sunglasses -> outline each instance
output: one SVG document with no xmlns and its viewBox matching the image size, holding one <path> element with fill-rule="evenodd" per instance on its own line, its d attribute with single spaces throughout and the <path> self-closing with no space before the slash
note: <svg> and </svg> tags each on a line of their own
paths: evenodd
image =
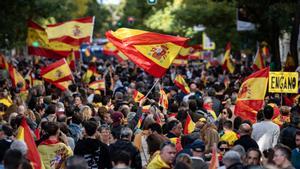
<svg viewBox="0 0 300 169">
<path fill-rule="evenodd" d="M 222 151 L 228 151 L 230 149 L 228 148 L 219 148 L 221 152 Z"/>
</svg>

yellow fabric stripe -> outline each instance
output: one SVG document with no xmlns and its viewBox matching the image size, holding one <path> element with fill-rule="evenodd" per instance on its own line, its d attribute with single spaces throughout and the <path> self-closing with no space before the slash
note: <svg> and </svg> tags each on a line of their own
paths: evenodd
<svg viewBox="0 0 300 169">
<path fill-rule="evenodd" d="M 134 29 L 122 28 L 119 29 L 114 32 L 111 32 L 113 36 L 114 36 L 119 39 L 122 40 L 129 37 L 142 34 L 145 33 L 147 33 L 147 31 L 138 30 Z"/>
<path fill-rule="evenodd" d="M 93 23 L 82 23 L 74 21 L 70 21 L 58 26 L 52 27 L 47 27 L 46 30 L 49 40 L 50 39 L 58 38 L 64 36 L 68 36 L 72 37 L 76 39 L 87 37 L 92 35 L 93 27 Z M 77 34 L 75 32 L 77 30 L 81 32 Z"/>
<path fill-rule="evenodd" d="M 16 138 L 17 140 L 24 141 L 24 129 L 21 125 L 18 129 L 18 130 Z"/>
<path fill-rule="evenodd" d="M 177 55 L 179 51 L 180 51 L 182 47 L 169 42 L 168 43 L 151 45 L 134 45 L 134 46 L 139 52 L 152 61 L 157 64 L 164 68 L 168 69 Z M 159 51 L 161 55 L 159 55 L 156 56 L 157 53 L 158 55 L 158 50 Z"/>
<path fill-rule="evenodd" d="M 268 80 L 268 79 L 264 77 L 261 77 L 257 78 L 251 78 L 245 81 L 241 86 L 239 91 L 238 100 L 263 100 L 266 92 L 266 87 Z"/>
<path fill-rule="evenodd" d="M 79 50 L 80 47 L 76 46 L 69 45 L 65 43 L 59 42 L 58 41 L 48 42 L 48 40 L 47 33 L 44 31 L 36 29 L 30 28 L 28 28 L 27 44 L 28 46 L 32 46 L 33 42 L 37 42 L 39 43 L 39 47 L 55 50 L 67 51 L 70 50 Z"/>
<path fill-rule="evenodd" d="M 47 79 L 52 79 L 50 80 L 55 81 L 65 77 L 71 75 L 71 71 L 68 65 L 66 64 L 64 64 L 54 69 L 43 75 L 43 77 Z"/>
</svg>

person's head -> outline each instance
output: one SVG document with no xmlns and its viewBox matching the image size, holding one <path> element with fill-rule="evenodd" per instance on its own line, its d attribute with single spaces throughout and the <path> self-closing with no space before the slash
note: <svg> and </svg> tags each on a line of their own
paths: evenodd
<svg viewBox="0 0 300 169">
<path fill-rule="evenodd" d="M 189 154 L 183 153 L 182 153 L 178 154 L 178 156 L 176 158 L 176 164 L 180 162 L 183 162 L 190 165 L 192 164 L 192 160 Z"/>
<path fill-rule="evenodd" d="M 156 133 L 153 133 L 149 135 L 146 139 L 146 141 L 148 146 L 148 150 L 150 155 L 154 154 L 156 151 L 160 150 L 160 145 L 162 145 L 163 144 L 165 140 L 164 137 Z"/>
<path fill-rule="evenodd" d="M 183 129 L 182 126 L 181 122 L 180 122 L 176 120 L 172 120 L 174 121 L 170 121 L 168 124 L 169 131 L 179 137 L 181 134 Z"/>
<path fill-rule="evenodd" d="M 77 106 L 81 106 L 82 104 L 82 97 L 79 95 L 75 95 L 74 98 L 74 105 Z"/>
<path fill-rule="evenodd" d="M 30 169 L 30 165 L 28 166 L 24 157 L 20 151 L 15 149 L 8 149 L 4 155 L 3 160 L 3 164 L 5 169 L 13 169 L 26 168 Z"/>
<path fill-rule="evenodd" d="M 0 139 L 2 139 L 6 137 L 11 137 L 13 134 L 13 129 L 10 125 L 4 124 L 5 125 L 1 125 L 0 128 Z"/>
<path fill-rule="evenodd" d="M 257 113 L 256 118 L 258 123 L 259 122 L 264 120 L 264 115 L 263 110 L 259 110 Z"/>
<path fill-rule="evenodd" d="M 241 160 L 243 160 L 245 158 L 246 154 L 246 152 L 243 146 L 239 145 L 236 145 L 230 149 L 233 151 L 236 151 L 240 156 Z"/>
<path fill-rule="evenodd" d="M 162 129 L 160 124 L 156 123 L 153 123 L 148 126 L 148 131 L 149 129 L 150 133 L 153 133 L 162 134 Z"/>
<path fill-rule="evenodd" d="M 124 164 L 126 167 L 130 166 L 131 160 L 130 155 L 127 151 L 121 150 L 122 151 L 118 151 L 118 153 L 116 153 L 111 157 L 112 159 L 112 163 L 115 168 L 118 165 L 122 164 L 124 168 Z"/>
<path fill-rule="evenodd" d="M 78 125 L 82 123 L 83 119 L 83 117 L 81 113 L 74 113 L 72 116 L 72 123 L 77 124 L 78 124 Z"/>
<path fill-rule="evenodd" d="M 221 115 L 222 119 L 226 119 L 225 120 L 233 118 L 232 117 L 232 112 L 230 108 L 226 108 L 224 109 L 223 109 L 221 113 L 223 114 L 221 114 L 222 116 Z"/>
<path fill-rule="evenodd" d="M 290 163 L 291 156 L 291 152 L 290 148 L 284 145 L 280 144 L 281 145 L 276 145 L 274 149 L 274 155 L 273 160 L 277 167 L 281 167 L 285 165 Z"/>
<path fill-rule="evenodd" d="M 104 142 L 109 141 L 111 135 L 111 131 L 109 126 L 105 124 L 104 124 L 100 126 L 99 131 L 101 136 L 101 140 Z"/>
<path fill-rule="evenodd" d="M 14 140 L 10 146 L 10 149 L 17 150 L 21 152 L 23 156 L 26 156 L 28 149 L 28 148 L 25 142 L 24 141 L 16 140 L 15 141 Z"/>
<path fill-rule="evenodd" d="M 92 109 L 88 106 L 83 106 L 80 110 L 81 115 L 82 113 L 83 121 L 85 121 L 89 120 L 92 116 Z"/>
<path fill-rule="evenodd" d="M 223 124 L 223 129 L 224 131 L 228 130 L 232 130 L 232 125 L 233 125 L 231 121 L 230 120 L 226 120 Z"/>
<path fill-rule="evenodd" d="M 131 141 L 132 136 L 133 132 L 129 127 L 124 127 L 121 129 L 120 136 L 121 139 Z"/>
<path fill-rule="evenodd" d="M 260 160 L 262 155 L 259 149 L 253 148 L 249 148 L 246 155 L 246 164 L 250 166 L 255 166 L 260 165 Z"/>
<path fill-rule="evenodd" d="M 112 124 L 113 122 L 112 117 L 111 119 L 111 114 L 107 112 L 103 114 L 102 119 L 104 122 L 104 123 L 108 124 Z"/>
<path fill-rule="evenodd" d="M 172 143 L 168 141 L 168 142 L 163 143 L 160 149 L 160 154 L 161 158 L 164 162 L 168 164 L 172 164 L 175 159 L 176 155 L 176 149 L 175 144 Z"/>
<path fill-rule="evenodd" d="M 295 139 L 295 143 L 298 148 L 300 147 L 300 131 L 297 131 L 296 134 Z"/>
<path fill-rule="evenodd" d="M 83 157 L 79 156 L 72 156 L 68 158 L 67 159 L 65 163 L 65 165 L 66 169 L 87 169 L 89 168 L 87 163 Z"/>
<path fill-rule="evenodd" d="M 240 125 L 239 130 L 239 134 L 242 135 L 251 135 L 251 133 L 252 129 L 250 125 L 246 123 L 244 123 Z"/>
<path fill-rule="evenodd" d="M 265 106 L 263 111 L 265 119 L 268 120 L 272 119 L 274 112 L 273 106 L 272 108 L 270 105 L 266 105 L 268 106 Z"/>
<path fill-rule="evenodd" d="M 83 123 L 85 134 L 88 136 L 94 136 L 96 133 L 98 126 L 97 122 L 96 122 L 92 120 L 87 120 L 89 121 L 84 122 L 84 125 Z"/>
<path fill-rule="evenodd" d="M 218 151 L 222 153 L 223 154 L 229 150 L 229 143 L 226 141 L 219 141 L 218 146 L 217 144 L 218 150 Z"/>
<path fill-rule="evenodd" d="M 223 163 L 225 166 L 227 168 L 233 164 L 237 163 L 241 163 L 241 158 L 239 154 L 240 153 L 238 153 L 235 151 L 229 150 L 231 151 L 226 152 L 224 156 L 223 157 Z"/>
<path fill-rule="evenodd" d="M 56 112 L 56 105 L 52 103 L 46 108 L 45 113 L 46 115 L 55 114 Z"/>
<path fill-rule="evenodd" d="M 59 127 L 58 123 L 54 122 L 47 122 L 45 127 L 44 129 L 48 136 L 58 136 L 59 134 Z"/>
<path fill-rule="evenodd" d="M 120 112 L 114 112 L 113 114 L 112 112 L 111 118 L 114 124 L 115 123 L 120 123 L 118 124 L 122 123 L 122 121 L 124 117 L 122 113 Z"/>
<path fill-rule="evenodd" d="M 192 169 L 191 164 L 185 163 L 187 162 L 179 161 L 178 163 L 177 161 L 174 167 L 174 169 Z"/>
<path fill-rule="evenodd" d="M 192 143 L 190 147 L 191 147 L 191 149 L 193 156 L 198 157 L 202 157 L 204 153 L 205 149 L 205 145 L 204 142 L 199 139 L 196 140 Z"/>
</svg>

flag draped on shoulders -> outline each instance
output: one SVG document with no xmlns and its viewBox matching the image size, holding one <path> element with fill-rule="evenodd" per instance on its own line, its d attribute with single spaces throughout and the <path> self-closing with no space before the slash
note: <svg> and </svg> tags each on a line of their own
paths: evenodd
<svg viewBox="0 0 300 169">
<path fill-rule="evenodd" d="M 183 93 L 188 94 L 190 93 L 190 89 L 188 85 L 185 81 L 183 77 L 180 75 L 176 75 L 174 82 L 176 86 L 177 86 L 181 89 Z"/>
<path fill-rule="evenodd" d="M 241 86 L 239 90 L 238 96 L 234 112 L 236 116 L 239 116 L 244 119 L 248 119 L 254 122 L 256 121 L 256 117 L 257 111 L 261 109 L 263 105 L 264 101 L 265 94 L 267 89 L 268 78 L 269 74 L 269 67 L 267 67 L 252 74 L 245 79 Z"/>
<path fill-rule="evenodd" d="M 187 38 L 178 37 L 167 35 L 150 32 L 140 30 L 124 28 L 121 28 L 114 32 L 112 31 L 107 32 L 106 36 L 111 43 L 116 46 L 116 48 L 129 58 L 133 62 L 140 67 L 150 74 L 155 77 L 162 77 L 171 64 L 178 54 L 185 43 Z"/>
<path fill-rule="evenodd" d="M 42 78 L 52 84 L 57 82 L 61 82 L 69 80 L 73 80 L 73 76 L 69 66 L 65 59 L 63 58 L 49 65 L 48 66 L 41 69 L 41 73 L 40 73 Z"/>
<path fill-rule="evenodd" d="M 83 43 L 90 43 L 92 39 L 93 30 L 94 24 L 94 17 L 84 17 L 86 18 L 81 18 L 72 20 L 65 22 L 55 24 L 47 25 L 46 31 L 50 42 L 54 41 L 58 41 L 61 42 L 75 46 L 80 46 L 82 42 Z"/>
<path fill-rule="evenodd" d="M 226 46 L 225 53 L 222 64 L 223 69 L 229 71 L 227 72 L 233 73 L 235 69 L 235 67 L 231 60 L 230 56 L 231 50 L 231 44 L 229 41 Z"/>
<path fill-rule="evenodd" d="M 60 42 L 54 41 L 56 42 L 50 42 L 49 43 L 47 34 L 44 28 L 32 21 L 28 21 L 28 32 L 27 39 L 28 53 L 31 55 L 42 56 L 50 58 L 58 59 L 66 57 L 70 54 L 72 50 L 74 50 L 77 57 L 79 56 L 79 46 L 74 46 L 70 45 Z"/>
<path fill-rule="evenodd" d="M 255 71 L 265 68 L 264 60 L 260 49 L 258 48 L 256 55 L 254 59 L 252 67 Z"/>
<path fill-rule="evenodd" d="M 40 169 L 44 168 L 41 161 L 40 155 L 37 148 L 34 140 L 32 136 L 32 133 L 26 121 L 26 118 L 23 118 L 21 122 L 21 125 L 19 126 L 16 138 L 17 140 L 24 141 L 26 144 L 28 148 L 27 157 L 33 165 L 34 169 Z"/>
</svg>

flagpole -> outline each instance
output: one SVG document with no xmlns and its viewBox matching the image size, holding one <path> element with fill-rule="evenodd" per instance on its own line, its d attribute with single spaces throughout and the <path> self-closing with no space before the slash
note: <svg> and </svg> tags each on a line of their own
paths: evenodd
<svg viewBox="0 0 300 169">
<path fill-rule="evenodd" d="M 153 86 L 151 88 L 145 96 L 146 99 L 147 97 L 151 92 L 155 86 L 156 86 L 160 79 L 157 79 Z"/>
</svg>

